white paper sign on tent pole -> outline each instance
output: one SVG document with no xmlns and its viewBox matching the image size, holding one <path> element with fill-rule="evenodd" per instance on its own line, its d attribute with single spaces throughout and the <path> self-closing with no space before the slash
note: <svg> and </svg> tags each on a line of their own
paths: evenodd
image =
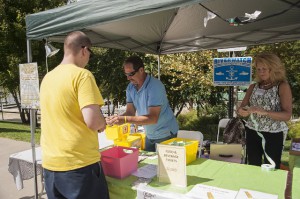
<svg viewBox="0 0 300 199">
<path fill-rule="evenodd" d="M 20 83 L 20 87 L 21 103 L 22 108 L 31 109 L 31 108 L 35 109 L 39 108 L 39 81 L 38 76 L 37 63 L 27 63 L 25 64 L 19 64 Z"/>
</svg>

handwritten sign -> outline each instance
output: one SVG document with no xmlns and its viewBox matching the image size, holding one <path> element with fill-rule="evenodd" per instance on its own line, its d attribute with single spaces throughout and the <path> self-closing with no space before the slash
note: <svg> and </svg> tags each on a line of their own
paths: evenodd
<svg viewBox="0 0 300 199">
<path fill-rule="evenodd" d="M 19 64 L 20 84 L 21 104 L 22 108 L 39 108 L 39 81 L 38 76 L 37 63 L 28 63 L 26 64 Z"/>
<path fill-rule="evenodd" d="M 187 186 L 186 165 L 186 156 L 185 147 L 159 144 L 157 145 L 158 159 L 158 172 L 157 174 L 159 182 L 163 182 L 178 186 L 185 187 Z"/>
</svg>

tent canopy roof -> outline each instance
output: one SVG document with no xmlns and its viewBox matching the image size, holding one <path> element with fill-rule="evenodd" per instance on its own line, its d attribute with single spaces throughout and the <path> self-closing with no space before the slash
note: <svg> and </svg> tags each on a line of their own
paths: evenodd
<svg viewBox="0 0 300 199">
<path fill-rule="evenodd" d="M 79 30 L 84 31 L 91 39 L 94 46 L 113 48 L 132 51 L 156 54 L 166 54 L 171 53 L 197 51 L 205 49 L 211 49 L 235 47 L 295 40 L 300 40 L 300 0 L 269 0 L 265 1 L 257 0 L 153 0 L 117 0 L 113 1 L 109 0 L 83 0 L 57 8 L 26 16 L 27 39 L 32 40 L 37 40 L 46 38 L 50 41 L 59 42 L 63 42 L 66 34 L 72 31 Z M 256 10 L 261 12 L 258 18 L 251 23 L 232 27 L 226 19 L 237 17 L 245 16 L 245 13 L 253 14 Z M 206 28 L 204 25 L 204 19 L 207 15 L 208 10 L 214 13 L 218 16 L 208 21 Z"/>
</svg>

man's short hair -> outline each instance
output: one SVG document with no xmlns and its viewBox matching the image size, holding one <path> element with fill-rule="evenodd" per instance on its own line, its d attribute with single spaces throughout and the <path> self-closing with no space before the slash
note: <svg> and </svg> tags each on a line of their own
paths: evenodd
<svg viewBox="0 0 300 199">
<path fill-rule="evenodd" d="M 71 52 L 76 53 L 84 46 L 91 47 L 91 41 L 86 34 L 80 31 L 75 31 L 68 34 L 64 41 L 64 47 L 65 51 L 68 50 L 73 51 Z"/>
<path fill-rule="evenodd" d="M 131 56 L 129 57 L 124 61 L 124 65 L 130 63 L 133 65 L 133 69 L 136 70 L 138 70 L 140 68 L 144 68 L 144 66 L 143 62 L 141 58 L 137 56 Z"/>
</svg>

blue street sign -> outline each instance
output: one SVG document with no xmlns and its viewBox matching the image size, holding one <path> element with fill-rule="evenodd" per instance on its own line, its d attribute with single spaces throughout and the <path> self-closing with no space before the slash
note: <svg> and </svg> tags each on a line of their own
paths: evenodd
<svg viewBox="0 0 300 199">
<path fill-rule="evenodd" d="M 252 57 L 233 57 L 231 58 L 214 58 L 213 62 L 214 67 L 213 76 L 213 82 L 215 86 L 243 86 L 251 84 L 252 69 L 251 65 L 252 61 Z"/>
</svg>

